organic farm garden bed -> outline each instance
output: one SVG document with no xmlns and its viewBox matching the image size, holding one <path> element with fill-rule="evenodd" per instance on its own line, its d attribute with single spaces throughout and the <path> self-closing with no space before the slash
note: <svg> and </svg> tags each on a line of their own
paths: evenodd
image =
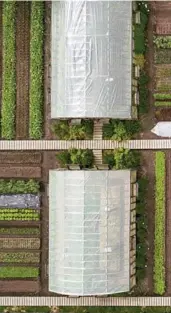
<svg viewBox="0 0 171 313">
<path fill-rule="evenodd" d="M 11 166 L 5 167 L 1 166 L 0 169 L 0 177 L 3 178 L 12 178 L 10 177 L 19 178 L 41 178 L 41 167 L 21 166 Z"/>
<path fill-rule="evenodd" d="M 0 238 L 0 249 L 29 249 L 33 250 L 36 249 L 36 250 L 40 249 L 40 239 L 38 238 L 16 238 L 10 237 L 12 238 Z"/>
</svg>

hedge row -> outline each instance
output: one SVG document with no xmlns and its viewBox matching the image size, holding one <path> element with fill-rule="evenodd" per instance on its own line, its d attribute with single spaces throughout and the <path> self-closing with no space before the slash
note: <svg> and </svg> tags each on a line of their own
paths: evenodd
<svg viewBox="0 0 171 313">
<path fill-rule="evenodd" d="M 30 55 L 30 94 L 29 99 L 30 97 L 29 110 L 29 137 L 33 139 L 38 139 L 42 138 L 43 134 L 43 45 L 44 25 L 43 21 L 44 17 L 44 2 L 32 2 L 31 9 L 31 22 Z"/>
<path fill-rule="evenodd" d="M 165 153 L 163 152 L 156 152 L 155 159 L 155 177 L 156 181 L 155 192 L 155 231 L 154 252 L 154 293 L 162 295 L 165 291 Z"/>
<path fill-rule="evenodd" d="M 15 117 L 16 95 L 16 63 L 15 40 L 15 34 L 16 30 L 15 19 L 16 4 L 15 1 L 4 1 L 3 4 L 3 18 L 2 16 L 3 22 L 3 60 L 2 95 L 2 107 L 1 128 L 2 138 L 9 140 L 15 138 Z"/>
<path fill-rule="evenodd" d="M 167 107 L 171 106 L 171 101 L 155 101 L 155 106 L 158 107 Z"/>
</svg>

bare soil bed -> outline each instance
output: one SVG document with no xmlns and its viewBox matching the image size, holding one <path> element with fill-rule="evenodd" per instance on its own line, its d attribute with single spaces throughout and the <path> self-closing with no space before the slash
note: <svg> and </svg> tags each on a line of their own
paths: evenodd
<svg viewBox="0 0 171 313">
<path fill-rule="evenodd" d="M 171 1 L 155 1 L 154 6 L 155 6 L 156 20 L 156 34 L 159 35 L 170 35 L 171 33 L 171 23 L 170 19 L 171 13 Z"/>
<path fill-rule="evenodd" d="M 37 164 L 41 164 L 42 158 L 42 153 L 40 152 L 18 152 L 12 151 L 14 152 L 0 152 L 0 165 L 3 164 Z"/>
<path fill-rule="evenodd" d="M 8 291 L 8 293 L 28 293 L 39 293 L 40 289 L 40 284 L 39 280 L 0 280 L 0 293 L 6 293 L 7 289 Z"/>
<path fill-rule="evenodd" d="M 155 114 L 156 122 L 161 121 L 171 121 L 171 108 L 166 108 L 162 109 L 157 109 L 155 112 Z"/>
<path fill-rule="evenodd" d="M 41 167 L 16 166 L 11 166 L 5 167 L 7 166 L 2 167 L 1 165 L 0 170 L 0 178 L 41 178 Z"/>
</svg>

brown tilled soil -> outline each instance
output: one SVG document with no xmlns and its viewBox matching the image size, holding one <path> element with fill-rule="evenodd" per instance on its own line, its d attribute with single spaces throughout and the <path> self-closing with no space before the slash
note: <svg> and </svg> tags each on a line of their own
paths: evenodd
<svg viewBox="0 0 171 313">
<path fill-rule="evenodd" d="M 25 1 L 21 2 L 18 1 L 17 4 L 16 21 L 17 19 L 16 28 L 16 83 L 17 87 L 16 100 L 16 139 L 26 139 L 28 136 L 28 130 L 29 108 L 29 40 L 30 40 L 29 36 L 30 28 L 29 30 L 30 24 L 30 3 Z"/>
<path fill-rule="evenodd" d="M 2 4 L 4 3 L 0 2 L 0 74 L 1 72 L 0 77 L 0 108 L 1 110 L 2 96 L 2 48 L 3 50 L 2 45 Z M 0 115 L 1 117 L 1 112 Z"/>
<path fill-rule="evenodd" d="M 154 244 L 154 224 L 155 210 L 154 212 L 155 204 L 155 171 L 154 158 L 155 160 L 154 152 L 149 150 L 143 150 L 142 152 L 141 150 L 142 159 L 141 170 L 141 174 L 146 176 L 149 180 L 147 196 L 146 197 L 146 201 L 147 205 L 146 208 L 148 223 L 148 231 L 147 235 L 148 247 L 149 249 L 147 253 L 147 259 L 148 257 L 147 264 L 146 276 L 147 278 L 146 287 L 146 291 L 149 295 L 153 295 L 153 266 Z"/>
<path fill-rule="evenodd" d="M 12 152 L 0 152 L 0 166 L 5 164 L 41 164 L 42 158 L 42 153 L 40 152 L 19 152 L 14 151 Z"/>
<path fill-rule="evenodd" d="M 156 14 L 156 34 L 161 35 L 170 35 L 171 33 L 171 22 L 170 18 L 171 14 L 171 1 L 154 1 L 153 0 Z"/>
<path fill-rule="evenodd" d="M 39 293 L 40 289 L 40 284 L 39 280 L 4 280 L 0 280 L 0 293 L 7 293 L 8 290 L 8 293 Z"/>
<path fill-rule="evenodd" d="M 155 113 L 155 117 L 157 122 L 160 121 L 171 121 L 171 108 L 166 108 L 162 109 L 158 108 L 160 109 L 156 109 Z"/>
<path fill-rule="evenodd" d="M 41 167 L 31 166 L 30 167 L 26 166 L 11 166 L 7 165 L 9 166 L 4 166 L 0 167 L 0 178 L 41 178 Z"/>
</svg>

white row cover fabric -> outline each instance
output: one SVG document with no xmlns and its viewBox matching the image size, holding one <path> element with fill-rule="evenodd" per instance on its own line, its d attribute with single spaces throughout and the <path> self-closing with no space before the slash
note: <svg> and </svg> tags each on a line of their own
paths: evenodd
<svg viewBox="0 0 171 313">
<path fill-rule="evenodd" d="M 163 137 L 171 137 L 171 122 L 158 122 L 156 125 L 151 131 L 152 132 L 158 136 Z"/>
<path fill-rule="evenodd" d="M 130 287 L 129 257 L 130 245 L 130 170 L 108 171 L 74 171 L 50 170 L 49 175 L 49 290 L 56 293 L 60 294 L 82 296 L 111 294 L 129 291 Z"/>
<path fill-rule="evenodd" d="M 52 1 L 51 52 L 52 65 L 51 90 L 51 118 L 119 118 L 123 119 L 131 117 L 132 87 L 131 89 L 132 75 L 132 1 L 69 1 Z"/>
</svg>

